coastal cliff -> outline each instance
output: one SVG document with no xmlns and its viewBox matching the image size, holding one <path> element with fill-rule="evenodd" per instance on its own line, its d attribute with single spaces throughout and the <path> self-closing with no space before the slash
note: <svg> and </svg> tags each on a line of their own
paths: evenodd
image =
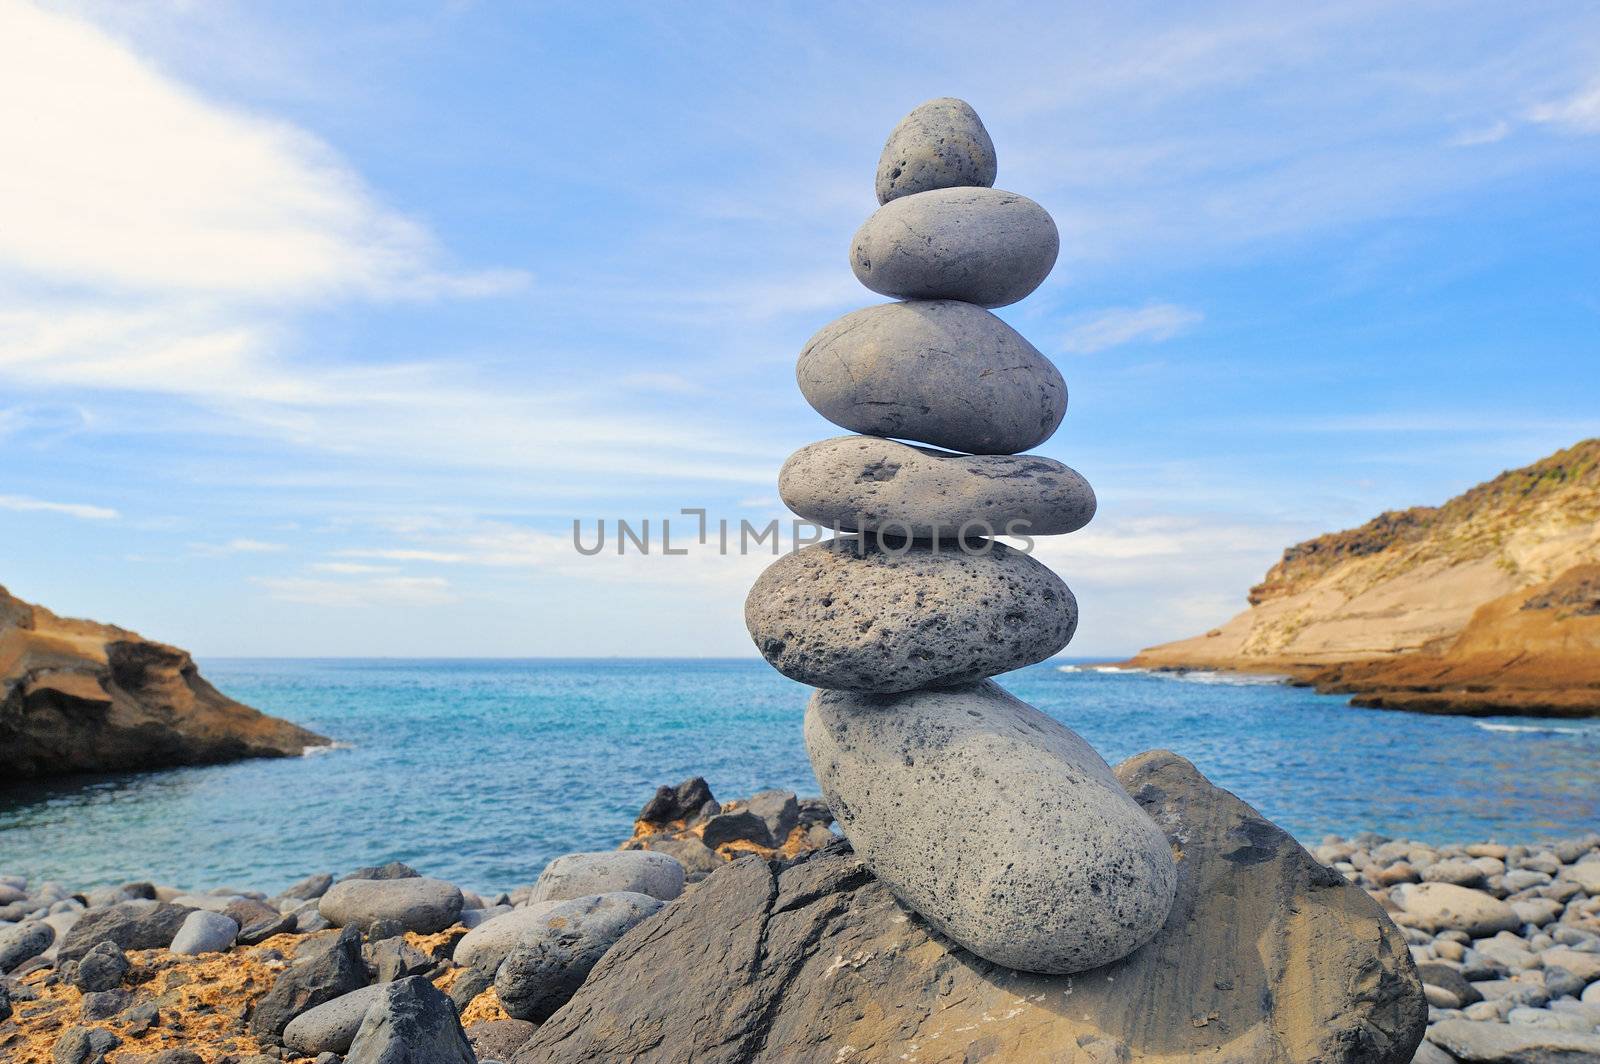
<svg viewBox="0 0 1600 1064">
<path fill-rule="evenodd" d="M 1358 528 L 1325 535 L 1291 547 L 1248 596 L 1249 609 L 1204 635 L 1143 650 L 1130 664 L 1156 669 L 1216 669 L 1283 673 L 1327 691 L 1355 694 L 1356 704 L 1415 711 L 1483 715 L 1509 713 L 1556 716 L 1600 716 L 1600 440 L 1594 438 L 1479 485 L 1444 504 L 1383 514 Z"/>
<path fill-rule="evenodd" d="M 62 618 L 41 607 L 18 600 L 0 586 L 0 782 L 79 772 L 144 770 L 257 757 L 297 756 L 310 746 L 328 745 L 328 739 L 228 698 L 206 682 L 185 650 L 146 640 L 128 630 L 91 621 Z"/>
</svg>

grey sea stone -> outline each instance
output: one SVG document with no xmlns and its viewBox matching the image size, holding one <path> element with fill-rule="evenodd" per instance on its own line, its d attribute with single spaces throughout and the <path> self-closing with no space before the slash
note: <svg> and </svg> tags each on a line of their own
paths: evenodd
<svg viewBox="0 0 1600 1064">
<path fill-rule="evenodd" d="M 665 900 L 676 898 L 683 890 L 685 870 L 677 860 L 664 853 L 634 850 L 575 853 L 555 858 L 545 868 L 534 885 L 530 902 L 556 901 L 619 892 L 634 892 Z"/>
<path fill-rule="evenodd" d="M 525 931 L 541 926 L 544 918 L 561 901 L 544 901 L 511 910 L 472 929 L 456 944 L 452 957 L 456 964 L 465 967 L 484 967 L 492 972 L 515 946 Z"/>
<path fill-rule="evenodd" d="M 767 847 L 776 845 L 767 823 L 762 817 L 748 809 L 739 809 L 719 813 L 708 818 L 703 826 L 700 837 L 703 846 L 713 849 L 734 842 L 748 842 Z"/>
<path fill-rule="evenodd" d="M 105 991 L 119 987 L 132 966 L 123 951 L 111 941 L 102 941 L 81 958 L 76 964 L 71 983 L 86 993 Z"/>
<path fill-rule="evenodd" d="M 574 994 L 599 960 L 628 930 L 657 912 L 664 904 L 660 899 L 634 892 L 616 892 L 565 901 L 548 911 L 538 925 L 523 932 L 518 945 L 506 956 L 495 975 L 494 986 L 502 1006 L 511 1017 L 542 1023 Z"/>
<path fill-rule="evenodd" d="M 173 939 L 169 948 L 174 954 L 195 955 L 211 952 L 222 952 L 231 948 L 240 929 L 238 923 L 230 916 L 203 910 L 198 910 L 189 914 Z"/>
<path fill-rule="evenodd" d="M 799 823 L 799 807 L 797 797 L 793 791 L 765 790 L 752 795 L 745 804 L 745 809 L 763 821 L 773 845 L 781 846 L 786 842 L 795 826 Z"/>
<path fill-rule="evenodd" d="M 478 1022 L 467 1028 L 465 1032 L 480 1060 L 507 1060 L 537 1032 L 537 1025 L 527 1021 L 508 1019 Z"/>
<path fill-rule="evenodd" d="M 67 1030 L 53 1045 L 51 1058 L 52 1064 L 104 1064 L 107 1053 L 121 1045 L 121 1039 L 109 1030 L 76 1026 Z"/>
<path fill-rule="evenodd" d="M 40 955 L 50 948 L 55 939 L 55 931 L 50 924 L 42 920 L 21 923 L 0 930 L 0 974 L 8 973 L 23 963 Z"/>
<path fill-rule="evenodd" d="M 284 1029 L 282 1040 L 286 1047 L 304 1055 L 313 1055 L 324 1052 L 347 1053 L 369 1008 L 386 991 L 386 984 L 379 983 L 357 989 L 309 1009 L 293 1019 Z"/>
<path fill-rule="evenodd" d="M 895 199 L 877 209 L 857 231 L 851 242 L 851 266 L 858 280 L 869 289 L 895 299 L 954 299 L 988 308 L 1010 305 L 1030 295 L 1051 272 L 1059 251 L 1059 233 L 1049 214 L 1038 204 L 1024 196 L 995 188 L 941 188 Z"/>
<path fill-rule="evenodd" d="M 968 686 L 887 696 L 818 690 L 806 710 L 804 735 L 813 768 L 844 833 L 864 863 L 906 904 L 954 940 L 989 961 L 1023 971 L 1068 975 L 1122 959 L 1153 937 L 1170 914 L 1178 873 L 1163 831 L 1125 791 L 1105 761 L 1073 731 L 989 682 Z"/>
<path fill-rule="evenodd" d="M 634 838 L 624 845 L 629 849 L 641 849 L 664 853 L 674 858 L 684 867 L 686 875 L 704 875 L 716 870 L 725 862 L 700 839 L 692 836 L 681 838 L 665 833 Z"/>
<path fill-rule="evenodd" d="M 828 420 L 855 433 L 908 439 L 955 451 L 976 454 L 1011 454 L 1025 451 L 1050 438 L 1066 414 L 1068 389 L 1058 369 L 1026 339 L 995 315 L 969 303 L 952 300 L 913 300 L 870 306 L 842 316 L 815 333 L 800 352 L 796 370 L 798 385 L 808 403 Z"/>
<path fill-rule="evenodd" d="M 420 878 L 420 873 L 405 863 L 398 861 L 393 861 L 380 866 L 364 866 L 356 869 L 341 877 L 338 882 L 354 880 L 388 880 L 404 878 Z"/>
<path fill-rule="evenodd" d="M 457 886 L 441 880 L 411 876 L 398 878 L 344 879 L 333 886 L 319 899 L 318 912 L 336 927 L 355 926 L 365 931 L 382 922 L 393 922 L 403 930 L 426 934 L 438 932 L 452 925 L 462 909 L 463 897 Z"/>
<path fill-rule="evenodd" d="M 329 943 L 310 950 L 304 958 L 297 955 L 296 962 L 280 974 L 267 994 L 258 1002 L 250 1019 L 250 1030 L 263 1041 L 278 1041 L 291 1021 L 308 1010 L 368 985 L 369 977 L 362 955 L 360 933 L 353 927 L 346 927 Z"/>
<path fill-rule="evenodd" d="M 882 204 L 901 197 L 940 188 L 961 187 L 992 187 L 997 175 L 997 160 L 993 142 L 975 110 L 961 99 L 946 97 L 927 101 L 911 111 L 894 127 L 880 156 L 875 182 L 878 202 Z"/>
<path fill-rule="evenodd" d="M 768 663 L 792 679 L 820 688 L 887 693 L 971 682 L 1041 661 L 1068 645 L 1077 624 L 1077 605 L 1067 585 L 1046 567 L 1020 551 L 985 540 L 986 554 L 952 542 L 923 542 L 886 546 L 867 533 L 861 541 L 829 541 L 784 556 L 765 570 L 746 597 L 745 620 L 750 635 Z"/>
<path fill-rule="evenodd" d="M 1058 461 L 1031 455 L 966 455 L 912 446 L 879 437 L 855 435 L 829 439 L 806 446 L 787 459 L 779 475 L 779 493 L 786 505 L 800 516 L 832 529 L 885 531 L 908 538 L 924 539 L 1011 534 L 1050 535 L 1069 533 L 1087 525 L 1097 509 L 1094 491 L 1080 474 Z"/>
<path fill-rule="evenodd" d="M 185 906 L 147 900 L 126 901 L 106 908 L 88 910 L 82 914 L 62 938 L 57 955 L 60 961 L 78 960 L 101 941 L 111 941 L 124 950 L 138 950 L 166 948 L 193 909 Z"/>
<path fill-rule="evenodd" d="M 1541 1026 L 1448 1019 L 1435 1024 L 1428 1029 L 1427 1040 L 1441 1047 L 1463 1064 L 1576 1064 L 1600 1059 L 1600 1034 L 1585 1034 Z"/>
<path fill-rule="evenodd" d="M 499 916 L 512 911 L 512 907 L 508 905 L 495 905 L 482 908 L 464 909 L 458 919 L 460 925 L 470 930 L 482 925 Z"/>
<path fill-rule="evenodd" d="M 383 991 L 369 1007 L 345 1058 L 346 1064 L 478 1064 L 451 1000 L 420 975 L 384 985 Z"/>
</svg>

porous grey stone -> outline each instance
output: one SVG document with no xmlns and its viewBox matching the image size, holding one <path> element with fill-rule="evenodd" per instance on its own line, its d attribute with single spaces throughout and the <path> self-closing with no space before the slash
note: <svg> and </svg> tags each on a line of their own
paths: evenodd
<svg viewBox="0 0 1600 1064">
<path fill-rule="evenodd" d="M 425 934 L 435 933 L 452 925 L 461 911 L 463 900 L 460 890 L 452 884 L 441 880 L 417 877 L 379 879 L 346 879 L 332 886 L 319 900 L 318 912 L 336 926 L 355 926 L 365 931 L 382 921 L 392 922 L 404 930 Z"/>
<path fill-rule="evenodd" d="M 55 938 L 55 931 L 51 925 L 43 921 L 31 921 L 0 929 L 0 974 L 5 974 L 49 949 Z"/>
<path fill-rule="evenodd" d="M 383 985 L 383 991 L 368 1009 L 346 1057 L 346 1064 L 478 1064 L 451 1000 L 422 977 L 418 976 Z"/>
<path fill-rule="evenodd" d="M 222 952 L 231 948 L 240 929 L 238 923 L 230 916 L 197 909 L 188 916 L 173 939 L 169 948 L 174 954 L 195 955 L 210 952 Z"/>
<path fill-rule="evenodd" d="M 923 192 L 893 200 L 877 209 L 852 237 L 851 264 L 857 279 L 872 291 L 898 299 L 954 299 L 990 308 L 1013 304 L 1035 291 L 1052 269 L 1059 251 L 1059 233 L 1049 214 L 1030 198 L 992 188 L 947 188 Z"/>
<path fill-rule="evenodd" d="M 985 554 L 971 553 L 956 543 L 907 543 L 889 550 L 868 534 L 862 542 L 832 541 L 791 553 L 768 567 L 752 588 L 745 603 L 746 625 L 760 653 L 780 672 L 805 684 L 830 689 L 888 693 L 971 682 L 1044 660 L 1068 645 L 1077 623 L 1077 606 L 1071 592 L 1055 573 L 1021 552 L 990 541 Z"/>
<path fill-rule="evenodd" d="M 663 901 L 637 892 L 615 892 L 564 901 L 546 913 L 538 926 L 523 931 L 519 945 L 508 954 L 495 975 L 494 986 L 503 1008 L 514 1018 L 542 1023 L 573 995 L 596 964 L 624 933 L 662 908 Z"/>
<path fill-rule="evenodd" d="M 284 1030 L 282 1039 L 285 1047 L 305 1055 L 313 1055 L 324 1052 L 347 1053 L 368 1009 L 386 991 L 386 984 L 379 983 L 371 986 L 360 988 L 311 1008 L 293 1019 Z"/>
<path fill-rule="evenodd" d="M 530 898 L 531 902 L 557 901 L 616 892 L 636 892 L 666 901 L 675 898 L 683 891 L 684 867 L 667 854 L 644 851 L 607 851 L 568 854 L 554 859 L 544 869 L 535 884 Z"/>
<path fill-rule="evenodd" d="M 997 175 L 997 158 L 992 140 L 972 106 L 959 99 L 946 97 L 929 100 L 908 113 L 892 131 L 880 157 L 876 177 L 876 193 L 879 204 L 908 195 L 941 188 L 958 187 L 992 187 Z"/>
<path fill-rule="evenodd" d="M 910 538 L 947 538 L 972 536 L 1065 534 L 1084 527 L 1094 515 L 1097 499 L 1084 477 L 1058 461 L 1029 455 L 962 455 L 911 446 L 883 438 L 856 435 L 833 438 L 808 445 L 789 457 L 779 476 L 779 492 L 785 504 L 798 515 L 832 529 L 879 530 Z"/>
<path fill-rule="evenodd" d="M 957 942 L 989 961 L 1025 971 L 1066 975 L 1120 960 L 1156 935 L 1171 909 L 1178 880 L 1173 855 L 1162 832 L 1121 786 L 1105 761 L 1074 732 L 990 682 L 956 688 L 883 697 L 819 690 L 807 706 L 804 734 L 812 766 L 845 834 L 868 867 L 904 902 Z"/>
<path fill-rule="evenodd" d="M 1027 340 L 996 316 L 972 304 L 949 300 L 918 300 L 882 304 L 851 312 L 823 327 L 808 340 L 797 361 L 797 385 L 810 405 L 831 422 L 854 432 L 907 439 L 972 454 L 1011 454 L 1027 450 L 1050 438 L 1067 410 L 1067 386 L 1056 367 Z"/>
<path fill-rule="evenodd" d="M 561 901 L 544 901 L 514 909 L 471 930 L 456 944 L 452 957 L 456 964 L 465 967 L 484 967 L 492 973 L 516 945 L 523 932 L 540 925 L 546 914 Z"/>
</svg>

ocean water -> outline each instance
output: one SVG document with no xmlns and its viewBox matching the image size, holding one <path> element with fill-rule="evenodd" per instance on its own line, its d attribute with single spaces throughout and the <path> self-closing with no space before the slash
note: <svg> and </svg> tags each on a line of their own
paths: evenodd
<svg viewBox="0 0 1600 1064">
<path fill-rule="evenodd" d="M 310 756 L 0 788 L 0 872 L 55 879 L 75 887 L 146 878 L 187 888 L 234 887 L 276 890 L 311 872 L 403 860 L 423 871 L 485 892 L 531 882 L 548 859 L 568 851 L 613 848 L 630 833 L 633 816 L 658 785 L 704 774 L 720 797 L 740 797 L 771 786 L 816 793 L 800 732 L 807 691 L 756 661 L 612 660 L 438 661 L 408 660 L 209 660 L 202 671 L 230 695 L 338 739 L 340 748 Z M 1001 678 L 1007 688 L 1080 732 L 1113 762 L 1150 748 L 1172 748 L 1304 841 L 1365 830 L 1435 842 L 1525 841 L 1600 828 L 1600 721 L 1474 720 L 1355 709 L 1343 699 L 1257 679 L 1200 673 L 1176 677 L 1056 663 L 1031 667 Z"/>
</svg>

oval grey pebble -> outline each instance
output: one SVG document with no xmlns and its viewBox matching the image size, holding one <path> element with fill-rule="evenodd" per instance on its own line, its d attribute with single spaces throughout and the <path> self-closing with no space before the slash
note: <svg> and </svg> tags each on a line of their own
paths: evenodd
<svg viewBox="0 0 1600 1064">
<path fill-rule="evenodd" d="M 1008 454 L 1025 451 L 1051 438 L 1067 410 L 1067 386 L 1056 367 L 1029 342 L 998 317 L 974 305 L 952 300 L 915 300 L 878 305 L 851 312 L 825 326 L 810 338 L 796 362 L 797 383 L 809 404 L 830 421 L 853 432 L 908 439 L 965 453 Z"/>
<path fill-rule="evenodd" d="M 1059 235 L 1053 219 L 1035 201 L 1014 193 L 990 188 L 947 188 L 923 192 L 890 201 L 872 214 L 851 241 L 851 264 L 857 278 L 869 289 L 898 299 L 955 299 L 991 308 L 1013 304 L 1033 292 L 1051 272 L 1059 251 Z"/>
<path fill-rule="evenodd" d="M 745 620 L 753 641 L 769 663 L 789 678 L 817 687 L 870 692 L 893 692 L 970 682 L 1044 660 L 1067 645 L 1077 624 L 1077 605 L 1068 587 L 1048 568 L 1019 551 L 988 540 L 986 554 L 970 553 L 957 543 L 908 543 L 887 549 L 868 533 L 862 546 L 843 540 L 829 541 L 785 556 L 766 569 L 746 597 Z"/>
<path fill-rule="evenodd" d="M 884 530 L 908 538 L 1065 534 L 1084 527 L 1094 515 L 1097 499 L 1085 478 L 1060 462 L 1036 456 L 994 455 L 963 455 L 912 446 L 873 436 L 844 436 L 810 444 L 787 459 L 779 475 L 779 495 L 795 514 L 835 530 Z"/>
<path fill-rule="evenodd" d="M 876 175 L 876 192 L 879 204 L 908 195 L 946 187 L 991 187 L 997 177 L 997 159 L 992 139 L 974 109 L 963 100 L 946 97 L 924 102 L 905 116 L 892 131 L 881 154 Z"/>
</svg>

